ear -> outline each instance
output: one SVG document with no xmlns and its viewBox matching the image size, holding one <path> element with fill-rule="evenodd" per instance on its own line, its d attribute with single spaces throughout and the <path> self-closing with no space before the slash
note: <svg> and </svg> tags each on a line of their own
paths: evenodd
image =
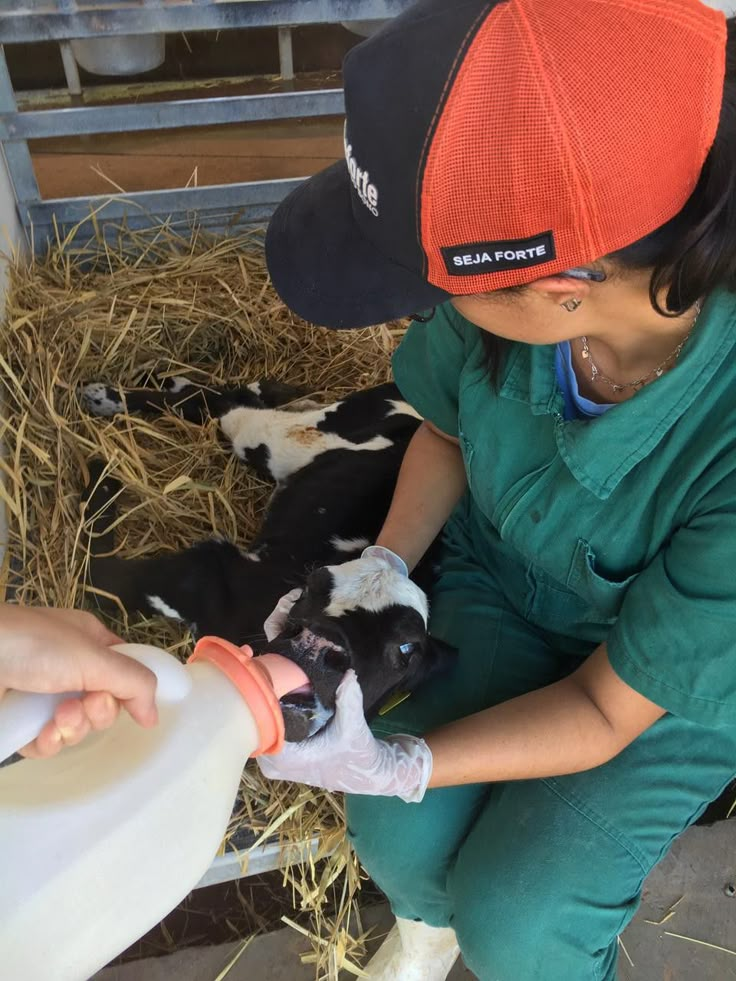
<svg viewBox="0 0 736 981">
<path fill-rule="evenodd" d="M 591 287 L 589 282 L 570 278 L 559 275 L 541 278 L 528 284 L 526 289 L 552 300 L 560 305 L 571 299 L 584 299 L 589 296 Z"/>
<path fill-rule="evenodd" d="M 458 652 L 456 648 L 442 640 L 432 636 L 428 636 L 427 641 L 427 650 L 432 654 L 430 675 L 453 668 L 458 656 Z"/>
</svg>

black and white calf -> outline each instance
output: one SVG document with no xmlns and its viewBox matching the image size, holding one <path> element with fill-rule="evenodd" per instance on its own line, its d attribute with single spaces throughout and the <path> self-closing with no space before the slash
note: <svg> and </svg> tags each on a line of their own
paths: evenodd
<svg viewBox="0 0 736 981">
<path fill-rule="evenodd" d="M 101 384 L 86 385 L 82 400 L 91 413 L 108 416 L 124 412 L 160 413 L 172 408 L 194 423 L 216 416 L 236 455 L 277 484 L 259 533 L 245 552 L 226 540 L 206 540 L 182 552 L 128 560 L 109 554 L 114 550 L 113 532 L 104 530 L 114 520 L 119 483 L 104 473 L 105 465 L 96 460 L 86 495 L 91 528 L 91 585 L 119 598 L 125 609 L 160 613 L 189 623 L 197 635 L 215 634 L 238 644 L 249 643 L 258 654 L 268 649 L 297 661 L 310 678 L 312 693 L 290 696 L 283 702 L 287 739 L 297 740 L 318 730 L 333 714 L 337 686 L 347 668 L 355 668 L 364 693 L 366 717 L 374 715 L 393 692 L 411 690 L 452 662 L 451 650 L 427 634 L 427 591 L 432 579 L 431 554 L 417 569 L 411 582 L 383 565 L 352 561 L 375 539 L 387 512 L 403 454 L 420 420 L 392 383 L 358 392 L 325 407 L 304 399 L 292 388 L 268 379 L 236 390 L 208 391 L 181 379 L 170 379 L 162 389 L 136 389 L 120 392 Z M 282 595 L 296 585 L 304 587 L 283 634 L 267 645 L 261 625 Z"/>
</svg>

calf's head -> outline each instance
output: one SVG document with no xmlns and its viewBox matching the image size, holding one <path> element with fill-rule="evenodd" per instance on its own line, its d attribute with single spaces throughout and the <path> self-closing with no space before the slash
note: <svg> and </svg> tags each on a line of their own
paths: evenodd
<svg viewBox="0 0 736 981">
<path fill-rule="evenodd" d="M 310 690 L 293 693 L 281 700 L 288 740 L 296 741 L 314 734 L 328 722 L 334 711 L 336 690 L 346 671 L 351 668 L 355 670 L 364 695 L 364 709 L 367 719 L 375 715 L 393 692 L 412 691 L 430 676 L 451 664 L 455 652 L 449 645 L 429 636 L 427 630 L 428 606 L 425 594 L 413 582 L 402 576 L 380 559 L 372 557 L 321 568 L 310 574 L 300 597 L 292 608 L 285 631 L 268 646 L 271 651 L 285 655 L 297 663 L 309 677 Z"/>
</svg>

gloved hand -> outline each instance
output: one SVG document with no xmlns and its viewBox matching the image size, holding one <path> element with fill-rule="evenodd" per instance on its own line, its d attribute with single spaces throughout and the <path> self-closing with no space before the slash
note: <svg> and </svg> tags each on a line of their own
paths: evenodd
<svg viewBox="0 0 736 981">
<path fill-rule="evenodd" d="M 302 589 L 298 587 L 291 590 L 280 598 L 276 606 L 264 623 L 264 630 L 267 640 L 271 641 L 282 632 L 287 623 L 289 612 L 301 595 Z M 408 569 L 403 559 L 391 550 L 382 546 L 372 545 L 365 548 L 361 554 L 360 558 L 378 558 L 397 571 L 404 577 L 408 577 Z"/>
<path fill-rule="evenodd" d="M 279 599 L 277 605 L 265 621 L 263 627 L 266 638 L 269 642 L 279 635 L 285 628 L 290 610 L 302 594 L 302 588 L 298 587 L 291 590 Z"/>
<path fill-rule="evenodd" d="M 354 671 L 349 670 L 338 688 L 335 715 L 329 724 L 317 734 L 299 743 L 288 743 L 278 755 L 257 757 L 257 765 L 266 777 L 303 783 L 333 791 L 376 796 L 397 796 L 406 802 L 418 802 L 422 800 L 432 772 L 432 753 L 424 740 L 408 735 L 396 735 L 380 741 L 373 736 L 364 717 L 362 692 Z"/>
</svg>

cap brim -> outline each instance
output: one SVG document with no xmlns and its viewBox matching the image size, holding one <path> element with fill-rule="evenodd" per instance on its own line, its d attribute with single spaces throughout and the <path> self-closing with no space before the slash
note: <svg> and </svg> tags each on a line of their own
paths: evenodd
<svg viewBox="0 0 736 981">
<path fill-rule="evenodd" d="M 363 235 L 353 215 L 348 169 L 342 160 L 304 182 L 280 203 L 269 224 L 266 239 L 266 256 L 268 268 L 274 287 L 287 306 L 307 321 L 332 328 L 353 328 L 364 327 L 426 310 L 446 301 L 450 294 L 383 256 Z"/>
</svg>

